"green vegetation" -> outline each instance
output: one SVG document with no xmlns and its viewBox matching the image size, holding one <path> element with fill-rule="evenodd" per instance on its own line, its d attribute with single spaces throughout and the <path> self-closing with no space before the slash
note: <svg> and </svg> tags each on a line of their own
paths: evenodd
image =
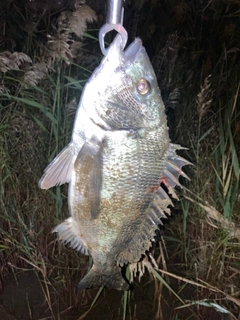
<svg viewBox="0 0 240 320">
<path fill-rule="evenodd" d="M 189 148 L 184 154 L 195 166 L 186 169 L 191 180 L 179 193 L 180 202 L 176 202 L 172 217 L 166 221 L 160 243 L 152 250 L 159 267 L 143 276 L 140 283 L 136 281 L 133 293 L 116 293 L 108 289 L 76 291 L 76 285 L 89 266 L 88 258 L 58 243 L 50 230 L 68 215 L 67 202 L 67 186 L 53 188 L 47 191 L 40 190 L 37 185 L 45 167 L 69 141 L 75 112 L 84 85 L 101 59 L 97 38 L 97 30 L 103 23 L 100 19 L 87 31 L 87 24 L 97 20 L 96 12 L 76 1 L 69 2 L 69 8 L 58 7 L 53 0 L 51 7 L 39 1 L 20 0 L 11 2 L 5 0 L 2 5 L 0 23 L 2 27 L 0 54 L 0 290 L 3 283 L 13 276 L 17 279 L 20 274 L 31 271 L 36 274 L 46 302 L 40 307 L 43 311 L 36 313 L 30 305 L 28 319 L 100 319 L 101 312 L 106 312 L 108 319 L 232 319 L 240 319 L 240 202 L 239 176 L 240 172 L 240 109 L 239 105 L 240 73 L 239 1 L 235 0 L 192 1 L 188 0 L 155 1 L 133 1 L 125 6 L 125 25 L 131 41 L 135 36 L 141 37 L 150 56 L 159 81 L 169 120 L 171 140 Z M 100 17 L 103 13 L 104 1 L 89 1 Z M 108 309 L 106 301 L 113 304 Z"/>
</svg>

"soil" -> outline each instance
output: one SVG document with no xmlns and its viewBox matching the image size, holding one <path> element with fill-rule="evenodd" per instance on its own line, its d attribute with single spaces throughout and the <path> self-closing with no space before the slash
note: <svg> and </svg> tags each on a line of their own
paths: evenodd
<svg viewBox="0 0 240 320">
<path fill-rule="evenodd" d="M 94 307 L 87 313 L 94 298 L 99 290 L 89 290 L 90 294 L 88 296 L 87 303 L 78 307 L 76 311 L 64 306 L 62 312 L 60 311 L 51 313 L 46 303 L 39 279 L 34 271 L 25 271 L 15 275 L 4 279 L 4 289 L 0 296 L 0 320 L 83 320 L 117 320 L 123 319 L 123 293 L 119 291 L 110 289 L 104 289 Z M 130 303 L 130 307 L 128 311 L 128 315 L 126 320 L 143 320 L 156 319 L 156 306 L 154 309 L 154 280 L 149 281 L 149 275 L 146 275 L 141 281 L 141 285 L 136 283 Z M 174 315 L 174 309 L 176 306 L 176 299 L 170 295 L 168 290 L 164 288 L 161 306 L 162 317 L 158 318 L 160 320 L 174 320 L 172 319 L 183 320 L 187 319 L 196 320 L 201 320 L 194 313 L 193 309 L 183 309 L 182 313 L 178 312 L 178 316 Z M 203 320 L 217 320 L 228 319 L 208 308 L 210 313 L 205 314 Z M 191 288 L 186 287 L 184 294 L 186 299 L 190 299 L 194 294 Z M 173 288 L 178 284 L 170 283 Z"/>
<path fill-rule="evenodd" d="M 52 319 L 69 320 L 78 320 L 83 314 L 89 310 L 92 300 L 86 305 L 80 306 L 78 311 L 73 312 L 69 310 L 69 312 L 65 311 L 59 316 L 52 315 L 46 304 L 44 295 L 37 275 L 32 271 L 25 271 L 4 280 L 5 283 L 3 292 L 0 296 L 0 320 L 48 320 Z M 84 318 L 85 320 L 100 319 L 108 320 L 119 319 L 123 319 L 122 311 L 123 313 L 123 292 L 106 288 L 99 298 L 95 306 Z M 137 283 L 135 286 L 133 296 L 130 303 L 131 307 L 130 313 L 126 320 L 131 319 L 137 320 L 154 319 L 153 306 L 154 286 L 152 282 L 142 285 L 143 278 L 140 287 Z M 165 312 L 166 318 L 163 319 L 170 319 L 170 310 L 166 311 Z M 93 291 L 90 296 L 94 297 L 97 294 L 98 290 L 89 290 Z"/>
<path fill-rule="evenodd" d="M 40 319 L 44 309 L 45 300 L 43 294 L 40 284 L 37 277 L 35 273 L 31 271 L 23 272 L 5 279 L 5 283 L 3 292 L 0 296 L 0 320 L 14 320 L 19 319 L 23 320 L 32 319 Z"/>
</svg>

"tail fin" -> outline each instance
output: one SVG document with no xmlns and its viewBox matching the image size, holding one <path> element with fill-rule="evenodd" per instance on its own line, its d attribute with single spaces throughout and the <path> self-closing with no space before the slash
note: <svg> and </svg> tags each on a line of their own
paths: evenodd
<svg viewBox="0 0 240 320">
<path fill-rule="evenodd" d="M 125 290 L 123 291 L 129 290 L 129 285 L 124 279 L 121 273 L 120 267 L 113 268 L 110 270 L 98 270 L 93 266 L 86 276 L 79 282 L 78 287 L 80 289 L 85 289 L 93 287 L 96 287 L 104 285 L 110 288 L 113 288 L 119 290 Z"/>
</svg>

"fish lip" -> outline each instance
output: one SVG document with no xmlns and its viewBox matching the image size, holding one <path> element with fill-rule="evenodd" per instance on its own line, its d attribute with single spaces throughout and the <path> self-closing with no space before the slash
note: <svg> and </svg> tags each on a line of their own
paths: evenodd
<svg viewBox="0 0 240 320">
<path fill-rule="evenodd" d="M 112 50 L 109 50 L 108 51 L 106 56 L 108 56 L 112 54 L 113 51 L 117 52 L 117 56 L 118 55 L 122 56 L 125 61 L 127 60 L 131 60 L 135 59 L 136 55 L 140 52 L 143 46 L 142 47 L 142 42 L 140 38 L 135 38 L 133 42 L 129 44 L 129 45 L 124 51 L 121 47 L 122 45 L 121 36 L 118 34 L 114 39 L 114 40 L 109 48 L 110 49 L 112 46 Z"/>
<path fill-rule="evenodd" d="M 138 54 L 142 47 L 142 42 L 140 38 L 135 38 L 135 40 L 125 49 L 124 54 L 124 55 L 126 59 L 130 59 L 130 60 L 134 59 L 137 54 Z"/>
</svg>

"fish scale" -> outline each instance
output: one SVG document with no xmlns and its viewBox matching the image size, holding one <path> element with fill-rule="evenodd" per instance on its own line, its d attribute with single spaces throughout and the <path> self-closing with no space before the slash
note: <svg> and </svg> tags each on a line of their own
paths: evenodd
<svg viewBox="0 0 240 320">
<path fill-rule="evenodd" d="M 92 255 L 93 264 L 91 269 L 78 285 L 80 289 L 104 285 L 120 290 L 127 290 L 129 285 L 122 275 L 122 267 L 130 263 L 136 264 L 148 251 L 156 237 L 156 232 L 162 218 L 166 218 L 166 214 L 170 214 L 169 206 L 173 205 L 169 196 L 177 197 L 174 189 L 176 185 L 181 186 L 178 180 L 181 175 L 187 178 L 181 167 L 191 163 L 176 154 L 177 150 L 184 148 L 170 143 L 164 105 L 153 68 L 140 39 L 136 39 L 124 52 L 121 45 L 121 36 L 117 35 L 99 66 L 94 72 L 84 88 L 76 115 L 71 142 L 52 162 L 46 169 L 39 183 L 40 188 L 47 189 L 57 184 L 69 182 L 68 200 L 70 217 L 53 229 L 57 233 L 60 241 L 67 243 L 73 248 L 84 254 Z M 162 187 L 164 183 L 169 194 Z"/>
<path fill-rule="evenodd" d="M 84 234 L 88 237 L 87 241 L 91 242 L 91 247 L 96 249 L 92 249 L 91 253 L 94 261 L 103 259 L 99 252 L 103 253 L 102 244 L 106 250 L 105 239 L 108 239 L 108 245 L 107 252 L 111 251 L 113 247 L 124 247 L 124 242 L 130 242 L 134 232 L 134 237 L 136 238 L 125 253 L 121 252 L 121 264 L 129 262 L 133 262 L 141 258 L 143 248 L 149 249 L 150 243 L 150 239 L 153 238 L 153 234 L 146 231 L 145 215 L 148 213 L 145 211 L 153 197 L 150 191 L 150 187 L 158 185 L 160 176 L 164 169 L 163 162 L 164 157 L 156 159 L 156 152 L 150 149 L 157 149 L 151 142 L 153 138 L 148 133 L 149 140 L 141 137 L 136 139 L 126 132 L 124 136 L 122 131 L 115 134 L 111 133 L 107 138 L 107 142 L 103 146 L 102 162 L 103 182 L 100 197 L 104 201 L 106 205 L 102 206 L 97 217 L 94 222 L 87 221 L 87 226 L 81 218 L 81 225 L 84 230 L 90 230 Z M 73 218 L 78 219 L 79 213 L 87 209 L 81 207 L 82 202 L 76 204 L 78 210 L 73 212 Z M 90 222 L 96 224 L 100 230 L 95 239 L 92 235 L 92 227 L 89 227 Z M 154 142 L 162 130 L 161 128 L 154 131 Z M 79 185 L 82 175 L 77 168 L 79 182 L 76 180 L 74 185 Z M 121 166 L 116 166 L 116 159 L 121 159 Z M 106 224 L 107 219 L 112 222 L 112 227 Z M 144 238 L 146 243 L 139 243 L 139 239 Z M 76 190 L 74 187 L 74 198 L 76 198 Z M 162 145 L 159 141 L 159 149 L 162 149 Z M 89 200 L 89 196 L 87 196 L 87 201 Z M 141 161 L 140 166 L 137 164 Z M 122 148 L 123 144 L 126 148 Z M 111 234 L 111 242 L 109 239 Z M 133 252 L 131 256 L 129 252 Z M 149 164 L 151 168 L 149 171 Z"/>
</svg>

